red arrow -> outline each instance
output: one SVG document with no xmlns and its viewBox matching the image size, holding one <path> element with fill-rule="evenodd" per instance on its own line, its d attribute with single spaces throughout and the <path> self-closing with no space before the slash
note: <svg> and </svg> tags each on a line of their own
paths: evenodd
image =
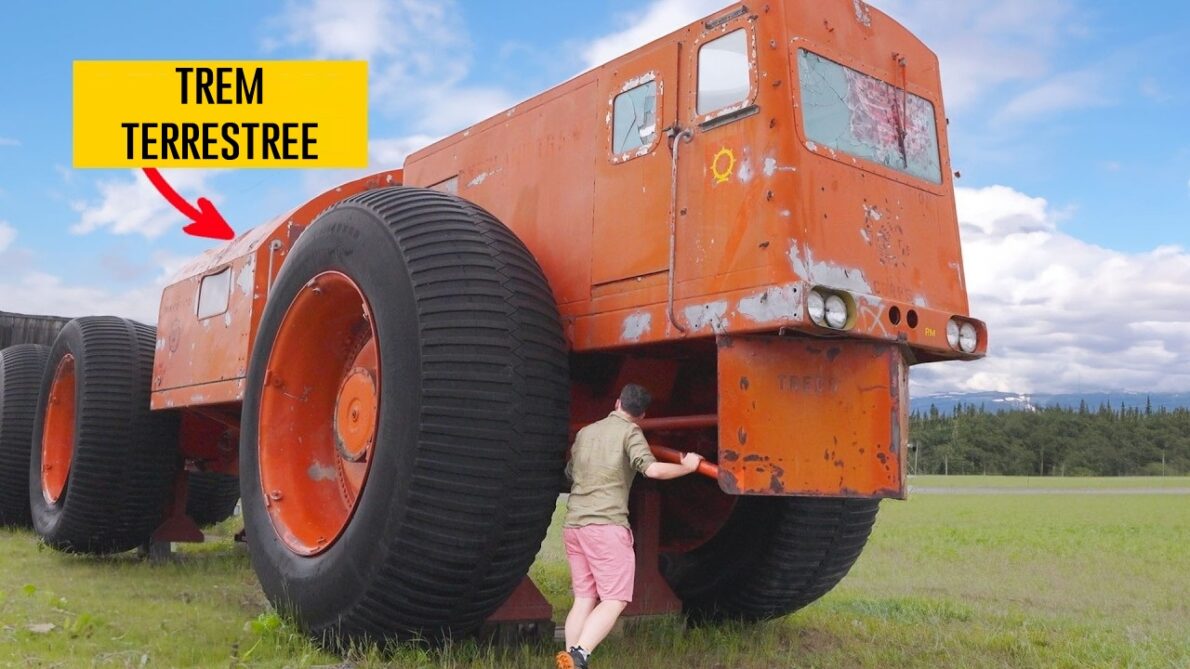
<svg viewBox="0 0 1190 669">
<path fill-rule="evenodd" d="M 193 236 L 229 240 L 235 238 L 235 233 L 215 207 L 208 199 L 199 197 L 197 201 L 197 209 L 180 196 L 164 179 L 156 168 L 142 168 L 145 175 L 168 202 L 193 222 L 183 227 L 183 232 Z"/>
</svg>

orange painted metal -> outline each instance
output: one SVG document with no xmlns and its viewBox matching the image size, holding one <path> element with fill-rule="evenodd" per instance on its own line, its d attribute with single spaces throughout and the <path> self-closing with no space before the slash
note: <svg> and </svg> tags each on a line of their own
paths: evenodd
<svg viewBox="0 0 1190 669">
<path fill-rule="evenodd" d="M 369 304 L 357 285 L 343 273 L 330 271 L 317 276 L 304 286 L 288 307 L 269 355 L 259 414 L 259 471 L 245 475 L 258 475 L 272 525 L 279 538 L 294 553 L 305 556 L 317 555 L 332 545 L 350 521 L 369 474 L 381 395 L 376 333 Z"/>
<path fill-rule="evenodd" d="M 906 497 L 905 456 L 907 449 L 908 370 L 899 347 L 876 343 L 841 340 L 815 341 L 776 337 L 723 337 L 719 343 L 719 486 L 729 494 L 871 497 Z"/>
<path fill-rule="evenodd" d="M 152 409 L 166 409 L 242 402 L 247 365 L 259 323 L 272 283 L 301 232 L 324 210 L 340 200 L 368 190 L 402 183 L 402 171 L 398 169 L 376 174 L 349 182 L 321 194 L 286 214 L 247 232 L 236 240 L 206 253 L 179 271 L 176 280 L 164 290 L 158 321 L 158 337 L 153 379 Z M 204 277 L 215 275 L 230 268 L 231 278 L 226 311 L 206 318 L 198 318 L 198 300 Z"/>
<path fill-rule="evenodd" d="M 850 387 L 876 374 L 854 351 L 873 350 L 898 361 L 879 383 L 892 388 L 907 364 L 979 358 L 987 351 L 987 330 L 978 320 L 979 344 L 973 353 L 956 352 L 945 340 L 950 317 L 969 318 L 937 57 L 923 43 L 889 17 L 859 0 L 774 1 L 733 5 L 409 155 L 402 170 L 383 172 L 329 191 L 188 266 L 163 294 L 152 399 L 153 409 L 234 405 L 242 400 L 245 371 L 269 288 L 297 237 L 326 207 L 357 192 L 398 183 L 449 189 L 491 211 L 519 236 L 542 266 L 558 302 L 574 355 L 609 355 L 653 362 L 675 375 L 681 356 L 710 356 L 715 337 L 787 334 L 800 341 L 803 353 L 776 355 L 773 364 L 810 366 Z M 812 141 L 805 124 L 798 54 L 804 50 L 917 96 L 933 105 L 939 152 L 939 182 L 931 182 Z M 828 406 L 824 395 L 786 407 L 789 390 L 770 387 L 765 412 L 740 412 L 733 394 L 720 394 L 719 435 L 730 435 L 726 415 L 762 432 L 806 415 L 808 405 L 833 412 L 811 434 L 846 434 L 845 421 L 861 420 L 867 440 L 892 448 L 891 432 L 902 429 L 908 407 L 901 401 L 885 416 L 849 395 Z M 807 462 L 799 464 L 800 479 L 788 467 L 776 486 L 787 493 L 903 495 L 900 464 L 877 461 L 869 446 L 855 446 L 833 482 Z M 705 46 L 728 35 L 742 37 L 747 82 L 737 100 L 717 109 L 699 110 L 700 55 Z M 639 132 L 643 146 L 617 153 L 614 140 L 616 97 L 642 86 L 656 87 L 655 118 Z M 855 309 L 846 332 L 816 326 L 806 315 L 806 297 L 816 285 L 848 293 Z M 232 272 L 226 311 L 199 319 L 197 310 L 204 279 L 228 269 Z M 340 389 L 367 404 L 367 383 L 348 367 L 320 392 L 337 398 Z M 722 461 L 721 486 L 731 472 L 739 492 L 771 493 L 770 480 L 755 481 L 756 473 Z M 846 353 L 825 364 L 807 352 L 814 347 L 838 348 Z M 704 413 L 714 408 L 703 403 L 695 407 L 671 406 L 673 412 Z M 368 440 L 347 430 L 347 453 Z M 597 414 L 577 413 L 572 420 L 587 422 Z"/>
<path fill-rule="evenodd" d="M 58 362 L 53 379 L 45 412 L 43 433 L 41 443 L 42 454 L 41 481 L 42 494 L 49 504 L 56 503 L 65 489 L 73 457 L 76 417 L 76 365 L 74 356 L 68 353 Z"/>
</svg>

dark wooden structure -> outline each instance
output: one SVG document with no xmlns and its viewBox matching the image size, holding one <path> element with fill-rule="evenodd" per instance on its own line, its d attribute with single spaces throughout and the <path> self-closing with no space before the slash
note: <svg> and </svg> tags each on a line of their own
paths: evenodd
<svg viewBox="0 0 1190 669">
<path fill-rule="evenodd" d="M 52 345 L 59 331 L 69 322 L 69 318 L 52 316 L 26 315 L 0 311 L 0 349 L 20 344 L 39 344 L 47 346 Z"/>
</svg>

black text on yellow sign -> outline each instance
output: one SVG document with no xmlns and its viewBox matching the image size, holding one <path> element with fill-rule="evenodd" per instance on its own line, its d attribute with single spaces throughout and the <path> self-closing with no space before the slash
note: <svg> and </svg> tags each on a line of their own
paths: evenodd
<svg viewBox="0 0 1190 669">
<path fill-rule="evenodd" d="M 367 64 L 363 61 L 74 61 L 74 164 L 75 168 L 162 167 L 367 167 Z"/>
</svg>

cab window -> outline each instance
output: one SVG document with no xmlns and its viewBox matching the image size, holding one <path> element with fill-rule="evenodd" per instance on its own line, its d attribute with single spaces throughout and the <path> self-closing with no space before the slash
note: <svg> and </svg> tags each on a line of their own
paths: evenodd
<svg viewBox="0 0 1190 669">
<path fill-rule="evenodd" d="M 805 50 L 799 50 L 798 56 L 802 114 L 806 137 L 811 142 L 880 164 L 906 174 L 935 183 L 941 183 L 940 153 L 934 105 L 930 101 L 906 91 L 902 88 L 865 74 Z"/>
<path fill-rule="evenodd" d="M 655 79 L 629 89 L 616 96 L 613 103 L 613 125 L 612 152 L 618 155 L 652 146 L 657 136 L 657 99 L 658 85 Z"/>
<path fill-rule="evenodd" d="M 701 45 L 698 54 L 698 83 L 696 111 L 701 115 L 747 101 L 750 95 L 751 79 L 747 49 L 746 30 L 741 28 Z"/>
</svg>

